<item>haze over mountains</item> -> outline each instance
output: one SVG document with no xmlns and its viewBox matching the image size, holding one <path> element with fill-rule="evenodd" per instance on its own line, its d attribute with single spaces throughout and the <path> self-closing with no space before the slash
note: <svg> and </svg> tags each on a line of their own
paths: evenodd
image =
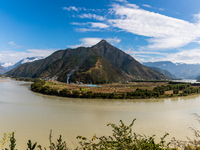
<svg viewBox="0 0 200 150">
<path fill-rule="evenodd" d="M 142 64 L 149 67 L 155 67 L 165 70 L 169 71 L 170 73 L 174 75 L 178 78 L 185 79 L 194 79 L 198 76 L 200 75 L 200 64 L 191 64 L 177 63 L 173 63 L 169 61 L 161 61 L 157 62 L 146 62 Z"/>
<path fill-rule="evenodd" d="M 120 81 L 126 80 L 130 80 L 134 78 L 141 79 L 153 79 L 151 80 L 160 79 L 169 79 L 165 75 L 159 72 L 144 66 L 137 61 L 132 57 L 124 52 L 113 46 L 104 40 L 102 40 L 97 44 L 91 47 L 81 47 L 74 49 L 69 48 L 65 50 L 60 50 L 55 52 L 51 55 L 43 59 L 29 63 L 22 64 L 8 72 L 8 74 L 13 76 L 30 77 L 39 77 L 43 78 L 57 76 L 59 81 L 66 81 L 68 73 L 73 69 L 77 68 L 73 75 L 70 76 L 70 80 L 73 81 L 100 83 Z"/>
<path fill-rule="evenodd" d="M 170 71 L 165 70 L 155 67 L 148 67 L 150 68 L 161 73 L 165 75 L 171 79 L 177 79 L 177 77 L 169 72 Z"/>
</svg>

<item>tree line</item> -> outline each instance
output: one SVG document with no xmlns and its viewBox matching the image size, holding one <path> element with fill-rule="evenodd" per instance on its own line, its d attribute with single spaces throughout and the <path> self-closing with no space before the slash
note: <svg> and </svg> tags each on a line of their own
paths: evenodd
<svg viewBox="0 0 200 150">
<path fill-rule="evenodd" d="M 137 88 L 136 90 L 132 92 L 118 93 L 97 93 L 90 91 L 82 91 L 80 87 L 80 90 L 72 90 L 66 89 L 58 90 L 47 85 L 45 85 L 45 81 L 37 79 L 31 86 L 31 89 L 32 91 L 48 95 L 53 95 L 65 97 L 80 98 L 93 98 L 112 99 L 133 99 L 154 98 L 158 98 L 163 95 L 166 96 L 186 96 L 189 94 L 195 93 L 199 93 L 200 92 L 200 88 L 194 88 L 190 86 L 192 85 L 188 83 L 174 84 L 164 85 L 155 87 L 153 90 L 141 89 Z M 173 90 L 173 94 L 168 95 L 164 95 L 166 91 L 171 91 L 169 90 Z M 178 92 L 181 91 L 183 92 Z"/>
</svg>

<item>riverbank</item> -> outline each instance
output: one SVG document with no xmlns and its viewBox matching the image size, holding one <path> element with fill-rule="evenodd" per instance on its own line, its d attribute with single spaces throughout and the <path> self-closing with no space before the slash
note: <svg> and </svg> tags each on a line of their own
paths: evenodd
<svg viewBox="0 0 200 150">
<path fill-rule="evenodd" d="M 48 95 L 52 95 L 65 97 L 78 98 L 88 98 L 109 99 L 142 99 L 163 98 L 169 98 L 182 96 L 186 96 L 194 94 L 200 93 L 200 86 L 191 86 L 191 84 L 187 83 L 183 83 L 179 84 L 168 82 L 135 82 L 119 83 L 107 84 L 103 84 L 99 86 L 93 86 L 89 87 L 86 85 L 74 84 L 70 84 L 58 82 L 57 81 L 51 82 L 47 82 L 39 80 L 38 80 L 31 85 L 31 89 L 32 91 Z"/>
<path fill-rule="evenodd" d="M 11 132 L 16 130 L 17 149 L 22 150 L 27 149 L 27 140 L 31 139 L 33 142 L 37 142 L 43 146 L 48 147 L 49 145 L 48 136 L 51 129 L 53 130 L 53 143 L 61 134 L 64 141 L 68 141 L 73 150 L 73 143 L 70 143 L 70 139 L 74 139 L 78 146 L 78 140 L 76 140 L 76 136 L 81 135 L 90 138 L 95 134 L 98 136 L 111 135 L 111 128 L 106 126 L 109 121 L 118 125 L 120 119 L 123 120 L 126 125 L 129 125 L 134 118 L 138 118 L 137 119 L 133 127 L 133 131 L 148 136 L 156 135 L 155 139 L 157 143 L 166 132 L 170 134 L 165 141 L 169 142 L 173 136 L 177 138 L 175 139 L 186 141 L 188 136 L 191 140 L 195 138 L 193 133 L 188 127 L 194 127 L 199 130 L 199 124 L 191 114 L 194 113 L 200 114 L 200 96 L 192 96 L 179 98 L 153 99 L 146 100 L 138 99 L 94 99 L 68 98 L 48 95 L 40 94 L 28 90 L 31 84 L 27 82 L 17 82 L 11 79 L 10 82 L 1 82 L 0 87 L 1 92 L 0 109 L 0 117 L 3 121 L 0 125 L 1 130 L 0 133 L 0 139 L 4 132 Z"/>
<path fill-rule="evenodd" d="M 8 79 L 12 79 L 9 77 L 5 77 L 7 78 L 1 77 L 0 78 L 0 82 L 8 82 Z"/>
</svg>

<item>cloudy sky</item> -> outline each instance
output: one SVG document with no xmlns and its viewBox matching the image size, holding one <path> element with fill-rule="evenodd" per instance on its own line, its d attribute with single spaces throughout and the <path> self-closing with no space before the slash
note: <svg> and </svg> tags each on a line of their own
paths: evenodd
<svg viewBox="0 0 200 150">
<path fill-rule="evenodd" d="M 200 0 L 25 0 L 0 0 L 0 63 L 5 63 L 4 67 L 13 64 L 22 59 L 27 57 L 38 56 L 46 57 L 55 51 L 60 49 L 73 48 L 84 46 L 88 47 L 98 43 L 101 39 L 105 39 L 116 47 L 124 51 L 132 56 L 140 62 L 153 61 L 167 61 L 187 63 L 200 63 Z"/>
</svg>

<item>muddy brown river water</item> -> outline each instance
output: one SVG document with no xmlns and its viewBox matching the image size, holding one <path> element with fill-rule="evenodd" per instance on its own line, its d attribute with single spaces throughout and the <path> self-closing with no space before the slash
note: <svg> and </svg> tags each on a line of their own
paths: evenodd
<svg viewBox="0 0 200 150">
<path fill-rule="evenodd" d="M 27 142 L 29 139 L 48 148 L 49 143 L 48 138 L 50 130 L 53 129 L 53 141 L 56 141 L 60 134 L 62 135 L 63 139 L 67 141 L 69 147 L 73 148 L 79 145 L 76 139 L 76 136 L 81 135 L 90 138 L 95 134 L 98 136 L 111 134 L 111 127 L 106 126 L 110 122 L 118 124 L 120 119 L 124 121 L 128 126 L 135 117 L 137 119 L 133 127 L 133 131 L 140 134 L 151 135 L 156 134 L 157 140 L 167 132 L 170 134 L 166 140 L 170 140 L 172 136 L 185 141 L 187 136 L 191 138 L 195 137 L 189 127 L 194 127 L 199 129 L 200 125 L 191 114 L 194 113 L 200 114 L 200 95 L 178 98 L 169 99 L 139 100 L 112 100 L 90 99 L 76 99 L 42 95 L 29 90 L 30 83 L 10 80 L 0 80 L 5 82 L 0 82 L 0 140 L 4 132 L 9 132 L 16 131 L 15 135 L 16 137 L 17 148 L 20 150 L 25 150 L 27 146 Z"/>
</svg>

